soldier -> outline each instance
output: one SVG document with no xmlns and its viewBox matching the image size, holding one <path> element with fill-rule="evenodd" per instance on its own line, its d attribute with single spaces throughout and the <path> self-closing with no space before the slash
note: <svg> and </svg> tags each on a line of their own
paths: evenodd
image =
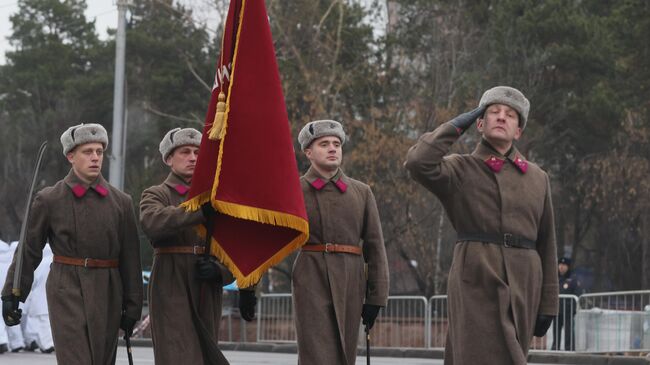
<svg viewBox="0 0 650 365">
<path fill-rule="evenodd" d="M 571 298 L 560 298 L 559 310 L 557 318 L 553 322 L 553 343 L 551 348 L 554 350 L 560 350 L 560 338 L 562 334 L 562 329 L 564 326 L 564 351 L 575 351 L 575 339 L 573 323 L 577 308 L 577 304 L 575 300 Z M 580 283 L 571 271 L 571 259 L 567 257 L 559 258 L 558 265 L 559 293 L 567 295 L 581 295 Z"/>
<path fill-rule="evenodd" d="M 51 325 L 58 364 L 115 364 L 119 327 L 129 333 L 141 315 L 143 294 L 138 233 L 131 198 L 106 182 L 101 173 L 104 152 L 108 144 L 107 132 L 100 124 L 81 124 L 69 128 L 60 136 L 64 154 L 72 167 L 68 175 L 53 186 L 45 188 L 35 195 L 27 223 L 19 298 L 12 294 L 15 258 L 10 267 L 2 293 L 4 321 L 12 326 L 19 322 L 18 301 L 24 302 L 32 286 L 34 272 L 41 261 L 44 245 L 48 240 L 54 254 L 52 267 L 46 286 Z"/>
<path fill-rule="evenodd" d="M 222 283 L 231 283 L 234 279 L 230 271 L 211 257 L 207 259 L 203 256 L 205 247 L 193 226 L 206 223 L 206 216 L 213 213 L 210 204 L 205 204 L 202 210 L 190 212 L 179 206 L 186 198 L 195 168 L 202 134 L 193 128 L 176 128 L 169 131 L 161 141 L 159 149 L 164 163 L 169 166 L 171 171 L 163 183 L 149 188 L 143 192 L 140 207 L 140 218 L 143 229 L 150 239 L 154 250 L 154 261 L 148 291 L 151 323 L 155 360 L 155 364 L 223 364 L 227 362 L 217 347 L 222 306 Z M 250 321 L 254 318 L 255 306 L 255 295 L 253 290 L 240 290 L 240 313 L 245 320 Z"/>
<path fill-rule="evenodd" d="M 528 119 L 529 102 L 520 91 L 510 87 L 500 86 L 485 91 L 476 110 L 460 115 L 430 132 L 424 134 L 408 152 L 406 166 L 413 178 L 438 197 L 458 235 L 448 279 L 449 325 L 444 364 L 525 364 L 532 336 L 543 336 L 557 313 L 558 295 L 555 234 L 549 177 L 541 168 L 525 159 L 513 144 L 520 137 Z M 452 145 L 478 118 L 477 127 L 483 138 L 472 154 L 453 154 L 446 156 Z"/>
<path fill-rule="evenodd" d="M 305 365 L 327 364 L 354 365 L 356 356 L 360 319 L 371 329 L 380 308 L 387 304 L 388 287 L 389 283 L 387 261 L 380 221 L 374 196 L 369 186 L 346 176 L 340 168 L 342 160 L 342 146 L 347 138 L 340 123 L 330 120 L 309 122 L 300 132 L 298 140 L 311 166 L 301 181 L 310 228 L 310 237 L 295 261 L 292 274 L 292 284 L 298 344 L 298 363 Z M 367 275 L 363 270 L 367 263 Z"/>
</svg>

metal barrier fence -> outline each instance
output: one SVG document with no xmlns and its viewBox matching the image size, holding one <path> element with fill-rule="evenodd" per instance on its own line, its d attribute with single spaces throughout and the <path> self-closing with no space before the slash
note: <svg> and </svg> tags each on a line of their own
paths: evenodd
<svg viewBox="0 0 650 365">
<path fill-rule="evenodd" d="M 576 316 L 576 350 L 588 352 L 645 352 L 650 351 L 650 291 L 626 291 L 588 294 L 580 295 L 579 310 Z"/>
<path fill-rule="evenodd" d="M 379 315 L 371 332 L 373 346 L 410 347 L 426 347 L 427 341 L 426 324 L 429 318 L 427 301 L 425 297 L 415 296 L 393 296 L 388 298 L 388 305 Z M 258 304 L 257 323 L 257 342 L 296 342 L 296 335 L 291 294 L 261 294 Z M 360 328 L 360 345 L 365 344 L 365 335 L 363 335 L 363 328 Z"/>
<path fill-rule="evenodd" d="M 603 352 L 650 351 L 650 290 L 646 291 L 620 292 L 585 294 L 579 297 L 571 295 L 560 295 L 560 313 L 544 337 L 540 338 L 534 337 L 530 345 L 531 350 L 555 351 Z M 420 296 L 389 296 L 387 307 L 382 310 L 372 330 L 373 346 L 391 347 L 444 348 L 448 325 L 448 307 L 446 295 L 437 295 L 428 299 Z M 256 329 L 258 342 L 296 342 L 296 337 L 291 294 L 263 294 L 259 297 Z M 359 345 L 363 347 L 365 337 L 360 327 Z"/>
<path fill-rule="evenodd" d="M 284 294 L 261 294 L 258 304 L 257 321 L 257 342 L 296 342 L 296 333 L 293 312 L 293 308 L 292 297 L 290 293 Z"/>
<path fill-rule="evenodd" d="M 373 346 L 388 347 L 410 347 L 421 348 L 426 347 L 428 342 L 426 325 L 429 321 L 428 303 L 425 297 L 419 296 L 390 296 L 386 307 L 381 310 L 371 331 L 371 335 Z M 361 330 L 360 346 L 365 346 L 365 335 L 362 327 Z"/>
</svg>

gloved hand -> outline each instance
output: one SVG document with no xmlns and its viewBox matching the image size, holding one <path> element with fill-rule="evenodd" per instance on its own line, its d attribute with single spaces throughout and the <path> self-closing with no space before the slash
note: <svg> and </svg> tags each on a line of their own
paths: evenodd
<svg viewBox="0 0 650 365">
<path fill-rule="evenodd" d="M 543 337 L 546 333 L 551 325 L 553 320 L 555 319 L 555 316 L 544 315 L 542 314 L 538 314 L 536 320 L 534 332 L 534 336 L 539 337 Z"/>
<path fill-rule="evenodd" d="M 133 319 L 129 317 L 124 314 L 122 314 L 120 322 L 120 327 L 127 335 L 130 338 L 133 333 L 133 329 L 137 321 L 137 320 Z"/>
<path fill-rule="evenodd" d="M 239 294 L 239 308 L 241 317 L 248 322 L 252 321 L 255 317 L 255 308 L 257 300 L 254 291 L 250 290 L 240 289 Z"/>
<path fill-rule="evenodd" d="M 483 115 L 486 108 L 486 106 L 480 106 L 473 110 L 459 115 L 450 121 L 450 123 L 463 132 L 473 124 L 477 119 Z"/>
<path fill-rule="evenodd" d="M 217 212 L 211 204 L 209 201 L 201 206 L 201 209 L 204 217 L 207 219 L 210 217 L 213 217 Z"/>
<path fill-rule="evenodd" d="M 213 258 L 200 257 L 197 261 L 195 265 L 196 273 L 196 278 L 200 280 L 221 284 L 223 281 L 220 267 Z"/>
<path fill-rule="evenodd" d="M 374 326 L 375 321 L 381 308 L 380 306 L 371 304 L 363 304 L 362 314 L 361 315 L 362 319 L 362 323 L 370 329 Z"/>
<path fill-rule="evenodd" d="M 4 321 L 7 326 L 14 326 L 19 324 L 22 316 L 22 309 L 19 309 L 19 298 L 14 295 L 10 295 L 1 297 L 2 303 L 2 313 Z"/>
</svg>

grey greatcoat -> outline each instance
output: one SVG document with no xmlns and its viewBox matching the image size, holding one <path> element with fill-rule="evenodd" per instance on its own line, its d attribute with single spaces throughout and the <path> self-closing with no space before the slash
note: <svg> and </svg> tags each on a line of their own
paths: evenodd
<svg viewBox="0 0 650 365">
<path fill-rule="evenodd" d="M 355 361 L 362 307 L 363 303 L 385 306 L 387 301 L 389 282 L 387 261 L 380 222 L 375 200 L 370 187 L 345 175 L 341 170 L 328 182 L 312 168 L 300 179 L 310 226 L 310 236 L 306 245 L 331 243 L 358 246 L 363 248 L 363 256 L 344 253 L 332 253 L 301 251 L 294 264 L 292 275 L 292 284 L 298 343 L 299 364 L 306 365 L 353 365 Z M 368 279 L 364 273 L 364 260 L 368 265 Z"/>
<path fill-rule="evenodd" d="M 507 156 L 502 156 L 483 140 L 470 155 L 446 155 L 460 134 L 452 124 L 445 123 L 432 132 L 424 134 L 408 153 L 406 165 L 414 178 L 439 198 L 453 226 L 459 234 L 482 233 L 503 234 L 508 233 L 528 239 L 536 243 L 536 249 L 508 248 L 497 244 L 467 241 L 456 242 L 448 281 L 448 293 L 450 322 L 445 353 L 445 364 L 467 365 L 484 364 L 525 364 L 537 314 L 556 315 L 558 307 L 558 289 L 556 247 L 550 186 L 547 174 L 536 165 L 529 162 L 513 147 Z M 487 165 L 503 162 L 500 172 L 496 172 Z"/>
<path fill-rule="evenodd" d="M 119 268 L 89 268 L 53 263 L 46 284 L 47 299 L 58 364 L 100 365 L 114 364 L 118 337 L 118 332 L 122 310 L 128 317 L 139 320 L 141 315 L 143 292 L 139 244 L 135 217 L 130 197 L 107 183 L 101 175 L 89 186 L 83 183 L 71 169 L 67 176 L 53 186 L 45 188 L 35 195 L 28 220 L 21 284 L 22 302 L 30 291 L 34 271 L 41 261 L 44 244 L 48 241 L 55 255 L 77 258 L 86 258 L 119 260 Z M 15 260 L 10 267 L 2 293 L 3 297 L 10 294 L 13 282 Z"/>
<path fill-rule="evenodd" d="M 156 365 L 173 364 L 227 364 L 217 346 L 222 306 L 222 287 L 215 283 L 203 283 L 195 278 L 195 265 L 198 255 L 175 253 L 155 255 L 148 293 L 155 361 Z M 179 206 L 185 199 L 189 188 L 181 178 L 171 172 L 164 183 L 147 189 L 143 192 L 140 207 L 140 218 L 143 229 L 150 239 L 154 248 L 174 246 L 203 246 L 203 241 L 196 233 L 193 226 L 206 222 L 201 210 L 189 213 Z M 229 283 L 234 280 L 233 275 L 221 264 L 221 270 L 224 282 Z"/>
</svg>

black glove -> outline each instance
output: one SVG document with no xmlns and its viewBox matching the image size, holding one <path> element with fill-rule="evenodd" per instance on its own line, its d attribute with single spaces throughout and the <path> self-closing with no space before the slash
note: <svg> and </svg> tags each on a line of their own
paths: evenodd
<svg viewBox="0 0 650 365">
<path fill-rule="evenodd" d="M 207 219 L 210 217 L 213 217 L 217 212 L 211 204 L 209 201 L 201 206 L 201 209 L 204 217 Z"/>
<path fill-rule="evenodd" d="M 7 326 L 14 326 L 19 324 L 22 316 L 22 309 L 19 309 L 19 298 L 14 295 L 10 295 L 1 297 L 2 303 L 2 313 L 4 321 Z"/>
<path fill-rule="evenodd" d="M 133 333 L 133 329 L 137 321 L 137 320 L 133 319 L 129 317 L 124 314 L 122 314 L 120 322 L 120 327 L 125 333 L 130 338 Z"/>
<path fill-rule="evenodd" d="M 536 320 L 534 332 L 534 336 L 539 337 L 543 337 L 546 333 L 551 325 L 553 320 L 555 319 L 555 316 L 544 315 L 542 314 L 538 314 Z"/>
<path fill-rule="evenodd" d="M 477 119 L 483 115 L 486 108 L 486 106 L 481 106 L 469 112 L 464 113 L 459 115 L 450 121 L 450 123 L 463 132 L 473 124 Z"/>
<path fill-rule="evenodd" d="M 213 258 L 200 257 L 197 261 L 195 265 L 196 271 L 196 278 L 200 280 L 221 284 L 223 281 L 220 267 Z"/>
<path fill-rule="evenodd" d="M 370 329 L 374 326 L 375 321 L 381 308 L 380 306 L 371 304 L 364 304 L 363 307 L 361 316 L 362 318 L 362 323 Z"/>
<path fill-rule="evenodd" d="M 122 314 L 120 322 L 120 327 L 125 333 L 129 337 L 133 334 L 133 330 L 137 320 L 133 319 L 129 317 L 124 314 Z"/>
<path fill-rule="evenodd" d="M 254 291 L 250 290 L 239 290 L 239 307 L 241 318 L 249 322 L 255 318 L 255 308 L 257 300 Z"/>
</svg>

